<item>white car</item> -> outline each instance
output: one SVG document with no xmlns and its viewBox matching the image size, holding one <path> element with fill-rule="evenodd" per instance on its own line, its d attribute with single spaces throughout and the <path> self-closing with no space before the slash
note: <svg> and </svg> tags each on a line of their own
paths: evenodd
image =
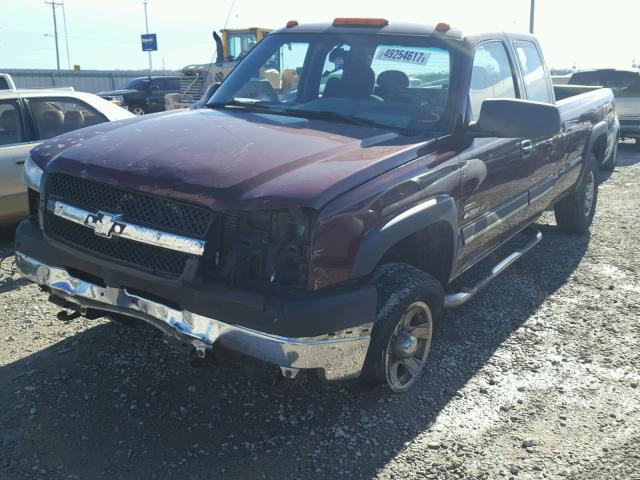
<svg viewBox="0 0 640 480">
<path fill-rule="evenodd" d="M 133 117 L 134 115 L 126 110 L 93 94 L 58 89 L 36 90 L 10 89 L 12 90 L 0 90 L 0 225 L 12 224 L 25 217 L 28 213 L 27 191 L 23 181 L 23 165 L 29 151 L 43 141 L 70 131 L 100 123 Z"/>
</svg>

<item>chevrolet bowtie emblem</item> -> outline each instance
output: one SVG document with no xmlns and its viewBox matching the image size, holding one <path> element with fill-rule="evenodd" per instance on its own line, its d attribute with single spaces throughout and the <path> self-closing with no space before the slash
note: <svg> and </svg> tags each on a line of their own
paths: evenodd
<svg viewBox="0 0 640 480">
<path fill-rule="evenodd" d="M 96 214 L 91 214 L 87 215 L 84 224 L 93 229 L 95 234 L 103 237 L 110 238 L 115 234 L 116 235 L 121 234 L 125 226 L 118 223 L 122 216 L 119 214 L 112 214 L 100 211 Z"/>
</svg>

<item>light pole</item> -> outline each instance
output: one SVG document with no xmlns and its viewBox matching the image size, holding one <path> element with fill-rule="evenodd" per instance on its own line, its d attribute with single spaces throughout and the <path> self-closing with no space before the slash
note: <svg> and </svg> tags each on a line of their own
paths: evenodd
<svg viewBox="0 0 640 480">
<path fill-rule="evenodd" d="M 66 12 L 64 2 L 64 0 L 61 0 L 63 19 L 63 25 L 65 41 L 66 52 L 67 62 L 67 66 L 70 71 L 71 68 L 69 49 L 69 46 L 67 29 L 66 16 Z"/>
<path fill-rule="evenodd" d="M 55 2 L 55 0 L 50 1 L 52 2 L 43 2 L 46 4 L 50 4 L 52 8 L 53 20 L 54 25 L 54 29 L 55 45 L 56 53 L 57 69 L 60 70 L 59 48 L 58 47 L 58 37 L 57 28 L 56 13 L 55 9 L 57 5 L 61 5 L 60 4 Z"/>
<path fill-rule="evenodd" d="M 531 0 L 530 13 L 530 24 L 529 31 L 532 35 L 534 33 L 535 13 L 535 0 Z"/>
<path fill-rule="evenodd" d="M 148 0 L 144 0 L 143 4 L 144 6 L 145 18 L 145 22 L 146 32 L 148 35 L 149 31 L 148 22 L 147 8 Z M 152 52 L 150 51 L 148 52 L 149 62 L 149 73 L 151 76 L 152 68 Z"/>
</svg>

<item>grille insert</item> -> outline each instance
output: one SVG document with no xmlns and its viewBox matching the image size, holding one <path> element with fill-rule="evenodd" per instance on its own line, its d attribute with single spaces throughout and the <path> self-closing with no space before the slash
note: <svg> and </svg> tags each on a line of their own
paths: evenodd
<svg viewBox="0 0 640 480">
<path fill-rule="evenodd" d="M 94 211 L 103 210 L 121 213 L 123 218 L 132 222 L 201 239 L 205 237 L 214 217 L 213 212 L 201 207 L 142 193 L 129 191 L 118 187 L 94 182 L 84 179 L 61 174 L 53 174 L 48 178 L 47 189 L 48 196 L 62 199 L 78 206 Z"/>
<path fill-rule="evenodd" d="M 149 273 L 174 279 L 181 276 L 186 266 L 186 261 L 191 255 L 145 244 L 118 237 L 106 238 L 95 235 L 93 230 L 56 216 L 50 212 L 45 212 L 45 231 L 55 239 L 78 248 L 92 254 L 96 254 L 133 266 L 137 266 Z"/>
</svg>

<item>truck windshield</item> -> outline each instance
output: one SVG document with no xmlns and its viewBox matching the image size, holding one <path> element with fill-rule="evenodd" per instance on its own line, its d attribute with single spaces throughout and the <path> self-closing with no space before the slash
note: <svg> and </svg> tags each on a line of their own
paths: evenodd
<svg viewBox="0 0 640 480">
<path fill-rule="evenodd" d="M 134 78 L 124 83 L 120 88 L 124 90 L 124 89 L 147 90 L 150 84 L 150 78 Z"/>
<path fill-rule="evenodd" d="M 302 116 L 378 126 L 390 129 L 416 133 L 436 128 L 447 106 L 451 66 L 450 51 L 438 40 L 431 37 L 417 37 L 365 34 L 324 34 L 272 34 L 252 50 L 225 81 L 207 104 L 212 108 L 240 108 L 279 114 Z"/>
</svg>

